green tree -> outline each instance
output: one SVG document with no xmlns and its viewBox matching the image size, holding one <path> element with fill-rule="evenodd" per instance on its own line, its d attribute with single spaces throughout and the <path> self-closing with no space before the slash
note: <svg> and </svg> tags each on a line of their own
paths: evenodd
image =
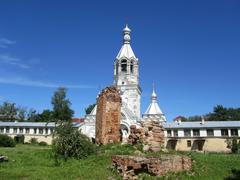
<svg viewBox="0 0 240 180">
<path fill-rule="evenodd" d="M 13 103 L 5 101 L 0 107 L 0 114 L 1 120 L 5 121 L 5 120 L 9 121 L 13 121 L 17 119 L 17 114 L 18 108 L 17 108 L 15 103 Z"/>
<path fill-rule="evenodd" d="M 31 122 L 38 122 L 42 120 L 40 118 L 39 115 L 35 109 L 31 108 L 28 112 L 27 116 L 27 120 Z"/>
<path fill-rule="evenodd" d="M 216 107 L 215 105 L 213 112 L 208 114 L 207 117 L 209 118 L 206 120 L 213 121 L 223 121 L 236 120 L 240 120 L 240 108 L 228 108 L 224 107 L 221 105 L 217 105 Z"/>
<path fill-rule="evenodd" d="M 51 110 L 45 109 L 46 110 L 42 110 L 44 111 L 40 114 L 39 115 L 42 122 L 53 122 L 54 121 L 53 116 L 53 112 Z"/>
<path fill-rule="evenodd" d="M 59 122 L 61 123 L 65 121 L 70 121 L 74 113 L 74 112 L 71 108 L 70 110 L 71 102 L 66 97 L 66 89 L 63 87 L 61 87 L 57 89 L 57 90 L 54 94 L 52 98 L 52 102 L 51 102 L 53 106 L 53 117 L 57 123 Z"/>
<path fill-rule="evenodd" d="M 59 160 L 59 158 L 63 157 L 66 161 L 69 157 L 73 157 L 77 159 L 81 159 L 94 152 L 94 146 L 86 136 L 82 134 L 81 133 L 78 129 L 73 127 L 71 121 L 73 113 L 73 110 L 70 109 L 71 102 L 66 97 L 66 89 L 64 88 L 58 88 L 58 89 L 54 94 L 52 98 L 53 111 L 52 113 L 53 117 L 55 120 L 56 127 L 55 127 L 53 144 L 52 149 L 56 164 L 58 164 Z"/>
<path fill-rule="evenodd" d="M 86 157 L 90 154 L 94 153 L 96 149 L 95 145 L 91 143 L 88 137 L 82 134 L 81 133 L 78 129 L 74 128 L 70 122 L 63 122 L 65 123 L 59 125 L 56 129 L 56 136 L 53 141 L 53 152 L 56 164 L 57 163 L 58 164 L 59 159 L 62 158 L 66 161 L 69 157 L 72 157 L 77 159 L 81 159 Z"/>
<path fill-rule="evenodd" d="M 23 121 L 26 120 L 27 114 L 27 109 L 23 107 L 19 106 L 18 109 L 18 114 L 17 114 L 19 121 Z"/>
<path fill-rule="evenodd" d="M 86 114 L 90 114 L 94 108 L 96 104 L 90 104 L 86 109 L 85 107 L 85 112 Z"/>
</svg>

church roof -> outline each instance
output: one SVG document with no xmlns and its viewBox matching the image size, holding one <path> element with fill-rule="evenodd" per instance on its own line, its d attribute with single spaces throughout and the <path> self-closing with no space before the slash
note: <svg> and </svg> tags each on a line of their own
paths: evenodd
<svg viewBox="0 0 240 180">
<path fill-rule="evenodd" d="M 128 59 L 135 58 L 136 60 L 136 57 L 131 47 L 130 42 L 131 39 L 130 34 L 131 30 L 127 27 L 129 26 L 127 24 L 126 26 L 123 30 L 123 44 L 116 58 L 118 59 L 122 58 L 126 58 Z"/>
<path fill-rule="evenodd" d="M 151 102 L 147 109 L 145 113 L 145 115 L 161 115 L 163 114 L 157 102 L 157 96 L 154 90 L 153 91 L 151 97 Z"/>
<path fill-rule="evenodd" d="M 97 111 L 97 105 L 95 105 L 93 109 L 89 115 L 96 115 Z"/>
<path fill-rule="evenodd" d="M 123 58 L 132 59 L 130 58 L 135 58 L 136 59 L 135 55 L 130 45 L 131 44 L 123 44 L 123 45 L 120 50 L 116 58 L 118 59 Z"/>
</svg>

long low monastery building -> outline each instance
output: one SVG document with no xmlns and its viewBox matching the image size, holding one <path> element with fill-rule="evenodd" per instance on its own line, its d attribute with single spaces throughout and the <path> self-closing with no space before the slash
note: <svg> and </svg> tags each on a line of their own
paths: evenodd
<svg viewBox="0 0 240 180">
<path fill-rule="evenodd" d="M 229 152 L 227 140 L 234 138 L 240 139 L 240 121 L 210 121 L 190 122 L 186 122 L 176 121 L 178 122 L 166 123 L 168 122 L 162 124 L 165 130 L 165 148 L 170 149 L 181 151 L 188 151 L 193 150 L 198 151 L 221 152 Z M 24 135 L 25 139 L 25 142 L 29 142 L 32 138 L 36 138 L 38 142 L 43 141 L 51 145 L 52 139 L 52 134 L 55 127 L 55 123 L 33 122 L 0 122 L 0 134 L 6 134 L 12 137 L 20 135 Z M 73 126 L 81 130 L 82 123 L 73 123 Z"/>
<path fill-rule="evenodd" d="M 176 121 L 178 122 L 168 123 L 164 124 L 165 131 L 166 145 L 166 149 L 172 149 L 182 151 L 188 151 L 192 150 L 201 151 L 224 152 L 230 151 L 227 141 L 235 138 L 240 139 L 239 134 L 240 136 L 240 121 L 210 121 L 186 122 Z"/>
<path fill-rule="evenodd" d="M 24 142 L 30 142 L 31 139 L 34 138 L 39 142 L 41 142 L 42 141 L 48 143 L 46 144 L 51 144 L 52 142 L 52 137 L 55 126 L 55 123 L 51 122 L 50 123 L 42 122 L 0 122 L 0 134 L 6 134 L 11 137 L 14 138 L 15 136 L 24 135 Z M 73 127 L 79 128 L 80 124 L 80 123 L 75 122 L 71 124 L 73 124 Z"/>
</svg>

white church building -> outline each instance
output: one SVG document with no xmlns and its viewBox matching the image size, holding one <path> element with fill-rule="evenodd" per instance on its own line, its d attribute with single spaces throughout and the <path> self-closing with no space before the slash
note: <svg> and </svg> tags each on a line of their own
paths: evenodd
<svg viewBox="0 0 240 180">
<path fill-rule="evenodd" d="M 122 99 L 121 116 L 121 130 L 124 137 L 123 138 L 128 136 L 130 132 L 130 126 L 133 125 L 140 126 L 140 121 L 151 119 L 157 120 L 161 123 L 162 122 L 166 122 L 166 119 L 159 106 L 157 102 L 157 96 L 154 89 L 151 98 L 151 102 L 148 108 L 142 118 L 141 111 L 141 95 L 142 91 L 139 82 L 139 59 L 135 55 L 130 44 L 131 40 L 131 36 L 130 35 L 131 31 L 127 24 L 123 31 L 123 44 L 120 50 L 115 59 L 114 64 L 114 80 L 113 85 L 119 89 L 120 95 Z M 85 116 L 84 122 L 80 128 L 83 134 L 85 134 L 91 138 L 95 138 L 95 121 L 96 117 L 97 105 L 96 105 L 90 114 Z"/>
</svg>

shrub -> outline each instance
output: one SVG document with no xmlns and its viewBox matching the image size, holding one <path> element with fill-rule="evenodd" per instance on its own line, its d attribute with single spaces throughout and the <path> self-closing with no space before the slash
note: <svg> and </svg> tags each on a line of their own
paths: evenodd
<svg viewBox="0 0 240 180">
<path fill-rule="evenodd" d="M 76 129 L 72 127 L 71 123 L 64 123 L 64 124 L 57 126 L 55 132 L 56 137 L 53 141 L 53 152 L 56 162 L 58 161 L 59 157 L 63 157 L 66 161 L 68 157 L 72 157 L 77 159 L 81 159 L 86 157 L 96 151 L 96 149 L 95 145 L 91 143 L 87 136 L 84 135 Z"/>
<path fill-rule="evenodd" d="M 232 153 L 237 153 L 238 151 L 238 146 L 237 139 L 235 138 L 233 139 L 232 140 L 232 144 L 231 149 Z"/>
<path fill-rule="evenodd" d="M 0 133 L 0 147 L 15 147 L 15 144 L 14 140 L 10 137 L 6 135 L 1 135 Z"/>
<path fill-rule="evenodd" d="M 238 154 L 240 154 L 240 140 L 238 143 Z"/>
<path fill-rule="evenodd" d="M 41 141 L 40 143 L 39 141 L 39 146 L 47 146 L 47 143 L 43 141 Z"/>
<path fill-rule="evenodd" d="M 30 141 L 31 144 L 37 144 L 38 142 L 36 138 L 31 138 Z"/>
<path fill-rule="evenodd" d="M 24 139 L 25 139 L 24 135 L 18 135 L 14 137 L 14 141 L 17 143 L 19 143 L 24 144 Z"/>
</svg>

